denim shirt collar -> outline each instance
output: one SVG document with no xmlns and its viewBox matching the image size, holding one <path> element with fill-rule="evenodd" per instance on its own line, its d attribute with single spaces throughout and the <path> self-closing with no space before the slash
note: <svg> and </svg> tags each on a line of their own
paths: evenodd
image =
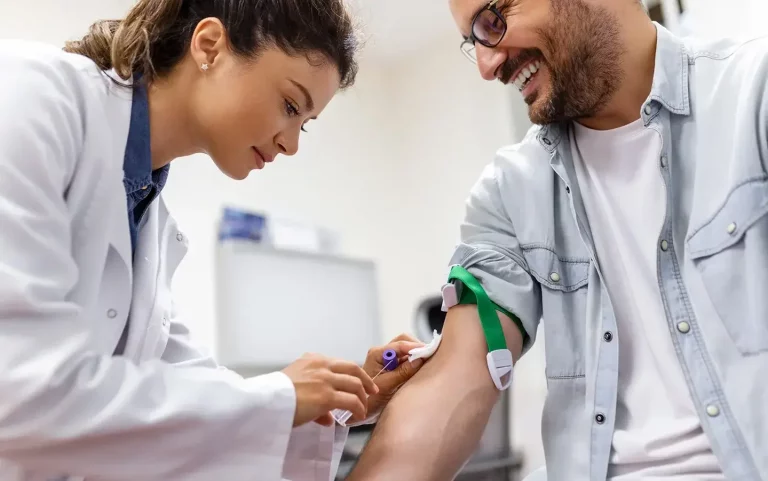
<svg viewBox="0 0 768 481">
<path fill-rule="evenodd" d="M 655 100 L 672 113 L 686 116 L 690 115 L 689 78 L 689 56 L 686 48 L 682 40 L 674 36 L 665 28 L 656 22 L 657 40 L 654 77 L 651 92 L 648 99 L 644 104 L 644 108 Z M 644 110 L 643 115 L 647 125 L 648 116 Z"/>
<path fill-rule="evenodd" d="M 133 84 L 133 93 L 129 132 L 124 157 L 124 177 L 123 181 L 127 194 L 131 196 L 152 187 L 160 191 L 167 180 L 169 165 L 153 172 L 152 167 L 148 97 L 146 89 L 140 79 L 136 77 Z"/>
<path fill-rule="evenodd" d="M 646 127 L 662 107 L 674 114 L 686 116 L 690 115 L 689 80 L 689 72 L 688 68 L 689 56 L 684 43 L 663 26 L 654 21 L 657 34 L 657 40 L 654 73 L 650 95 L 641 108 L 641 115 Z M 563 138 L 568 136 L 568 122 L 557 124 L 550 124 L 542 126 L 537 136 L 538 140 L 544 149 L 553 154 Z"/>
</svg>

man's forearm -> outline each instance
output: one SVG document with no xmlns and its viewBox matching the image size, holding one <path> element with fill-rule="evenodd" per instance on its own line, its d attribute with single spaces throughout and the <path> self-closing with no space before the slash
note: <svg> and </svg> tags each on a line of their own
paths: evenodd
<svg viewBox="0 0 768 481">
<path fill-rule="evenodd" d="M 475 306 L 457 306 L 449 311 L 443 331 L 443 341 L 437 353 L 394 397 L 382 415 L 372 437 L 348 481 L 386 481 L 396 480 L 443 481 L 453 478 L 474 451 L 483 433 L 492 409 L 500 395 L 489 375 L 486 360 L 486 345 Z M 509 348 L 517 358 L 521 352 L 522 338 L 512 322 L 503 315 L 502 323 Z"/>
</svg>

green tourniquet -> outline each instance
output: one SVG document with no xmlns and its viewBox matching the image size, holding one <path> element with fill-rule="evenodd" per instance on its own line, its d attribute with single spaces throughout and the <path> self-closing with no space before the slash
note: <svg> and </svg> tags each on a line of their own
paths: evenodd
<svg viewBox="0 0 768 481">
<path fill-rule="evenodd" d="M 528 335 L 519 318 L 509 311 L 493 302 L 494 301 L 490 301 L 495 311 L 498 311 L 504 314 L 512 320 L 517 327 L 522 337 L 524 346 L 528 341 Z M 462 290 L 461 296 L 458 303 L 462 305 L 477 305 L 477 297 L 471 288 L 467 288 Z M 467 272 L 473 279 L 475 278 Z M 487 295 L 483 289 L 483 294 Z M 498 318 L 494 312 L 494 317 Z M 480 322 L 483 322 L 482 317 Z"/>
<path fill-rule="evenodd" d="M 506 350 L 507 347 L 501 324 L 497 315 L 495 307 L 476 278 L 469 273 L 466 269 L 460 266 L 455 266 L 450 270 L 449 281 L 457 280 L 463 283 L 465 290 L 471 291 L 474 295 L 483 331 L 487 342 L 488 352 L 492 352 L 498 350 Z"/>
</svg>

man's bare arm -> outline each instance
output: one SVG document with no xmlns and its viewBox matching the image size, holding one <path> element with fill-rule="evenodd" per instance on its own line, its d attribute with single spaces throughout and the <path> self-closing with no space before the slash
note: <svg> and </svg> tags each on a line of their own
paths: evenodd
<svg viewBox="0 0 768 481">
<path fill-rule="evenodd" d="M 445 481 L 454 477 L 473 453 L 483 433 L 492 409 L 500 395 L 490 376 L 486 362 L 487 348 L 476 305 L 460 305 L 450 309 L 446 318 L 441 346 L 435 355 L 395 396 L 382 414 L 373 435 L 348 481 L 387 481 L 398 480 Z M 515 324 L 506 316 L 499 313 L 507 344 L 516 362 L 522 351 L 522 336 Z"/>
</svg>

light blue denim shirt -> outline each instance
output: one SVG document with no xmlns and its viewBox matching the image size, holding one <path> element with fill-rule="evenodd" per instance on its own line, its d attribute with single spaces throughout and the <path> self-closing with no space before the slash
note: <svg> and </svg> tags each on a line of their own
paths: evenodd
<svg viewBox="0 0 768 481">
<path fill-rule="evenodd" d="M 768 480 L 768 37 L 740 42 L 728 40 L 706 43 L 679 39 L 657 24 L 657 53 L 652 92 L 640 111 L 645 127 L 659 131 L 664 141 L 658 167 L 666 186 L 666 216 L 658 240 L 657 278 L 672 342 L 705 433 L 728 480 Z M 480 280 L 494 302 L 519 316 L 532 343 L 539 323 L 543 321 L 548 391 L 542 419 L 542 432 L 549 480 L 605 480 L 607 475 L 616 415 L 619 362 L 617 322 L 604 282 L 576 177 L 569 145 L 569 124 L 534 127 L 520 144 L 501 149 L 471 191 L 459 244 L 450 264 L 463 266 Z"/>
</svg>

